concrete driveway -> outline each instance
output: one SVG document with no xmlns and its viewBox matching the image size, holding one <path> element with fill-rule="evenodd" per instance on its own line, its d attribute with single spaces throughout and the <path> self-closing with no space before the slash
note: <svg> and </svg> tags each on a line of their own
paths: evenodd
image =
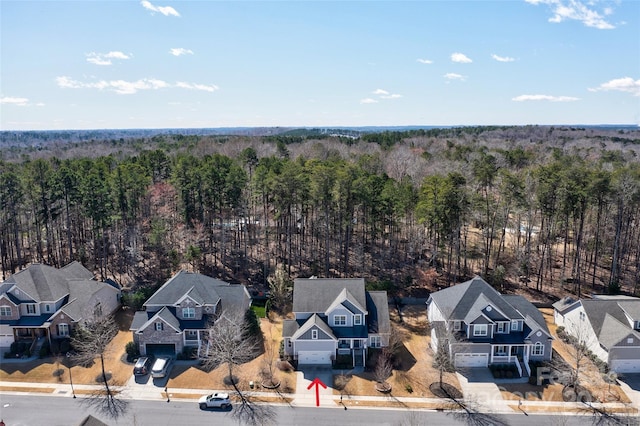
<svg viewBox="0 0 640 426">
<path fill-rule="evenodd" d="M 316 387 L 312 385 L 311 389 L 307 389 L 316 377 L 326 385 L 326 388 L 319 386 L 318 390 L 320 399 L 320 406 L 335 406 L 333 399 L 333 379 L 334 371 L 330 366 L 312 365 L 299 365 L 296 372 L 297 380 L 297 384 L 296 396 L 294 404 L 304 406 L 316 406 Z"/>
<path fill-rule="evenodd" d="M 493 376 L 488 368 L 482 367 L 480 368 L 469 368 L 459 369 L 456 373 L 464 398 L 467 403 L 482 406 L 494 412 L 500 412 L 505 404 L 499 389 L 495 382 Z"/>
<path fill-rule="evenodd" d="M 624 374 L 619 377 L 618 380 L 622 389 L 624 390 L 627 395 L 631 400 L 634 406 L 640 410 L 640 374 Z"/>
</svg>

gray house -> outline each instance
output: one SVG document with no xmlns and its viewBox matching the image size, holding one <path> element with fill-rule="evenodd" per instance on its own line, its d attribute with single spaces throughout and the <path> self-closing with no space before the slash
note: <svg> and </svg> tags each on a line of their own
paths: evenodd
<svg viewBox="0 0 640 426">
<path fill-rule="evenodd" d="M 552 338 L 541 312 L 531 303 L 521 296 L 501 294 L 477 275 L 472 280 L 432 293 L 427 302 L 429 320 L 432 324 L 431 341 L 432 349 L 437 352 L 441 341 L 446 344 L 455 367 L 485 367 L 492 364 L 515 364 L 523 377 L 531 374 L 528 360 L 550 360 L 552 352 Z"/>
<path fill-rule="evenodd" d="M 308 278 L 310 279 L 295 279 L 293 291 L 293 311 L 295 319 L 284 321 L 283 327 L 284 349 L 285 354 L 291 356 L 301 364 L 330 364 L 339 355 L 351 356 L 354 365 L 364 365 L 368 347 L 380 348 L 389 344 L 390 325 L 387 295 L 385 291 L 366 291 L 364 279 L 328 279 Z"/>
<path fill-rule="evenodd" d="M 133 333 L 133 340 L 142 355 L 175 355 L 182 352 L 187 348 L 193 348 L 199 352 L 205 343 L 204 336 L 205 330 L 224 313 L 245 313 L 252 303 L 249 294 L 243 285 L 231 284 L 197 273 L 182 271 L 172 277 L 143 304 L 145 310 L 136 312 L 130 328 Z"/>
<path fill-rule="evenodd" d="M 8 347 L 15 341 L 29 341 L 33 342 L 46 340 L 68 339 L 76 324 L 95 317 L 103 317 L 111 314 L 119 308 L 121 292 L 118 286 L 94 279 L 94 274 L 85 268 L 79 263 L 75 261 L 59 269 L 47 265 L 35 263 L 30 265 L 25 269 L 10 276 L 0 286 L 0 347 Z"/>
<path fill-rule="evenodd" d="M 597 356 L 603 361 L 607 363 L 610 369 L 618 373 L 640 373 L 640 298 L 625 296 L 616 296 L 594 295 L 592 299 L 575 300 L 569 297 L 564 298 L 554 304 L 554 320 L 557 325 L 565 327 L 566 332 L 585 344 Z"/>
</svg>

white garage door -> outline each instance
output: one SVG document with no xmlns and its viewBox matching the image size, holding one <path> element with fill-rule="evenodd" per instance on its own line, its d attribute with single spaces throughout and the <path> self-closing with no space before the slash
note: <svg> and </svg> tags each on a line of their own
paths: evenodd
<svg viewBox="0 0 640 426">
<path fill-rule="evenodd" d="M 300 351 L 298 354 L 298 364 L 331 364 L 331 359 L 332 351 Z"/>
<path fill-rule="evenodd" d="M 640 359 L 630 360 L 621 360 L 612 360 L 611 365 L 611 369 L 617 373 L 640 373 Z"/>
<path fill-rule="evenodd" d="M 0 347 L 10 347 L 14 340 L 13 334 L 0 334 Z"/>
<path fill-rule="evenodd" d="M 488 364 L 488 354 L 477 354 L 464 353 L 460 354 L 455 354 L 455 367 L 459 368 L 462 367 L 486 367 Z"/>
</svg>

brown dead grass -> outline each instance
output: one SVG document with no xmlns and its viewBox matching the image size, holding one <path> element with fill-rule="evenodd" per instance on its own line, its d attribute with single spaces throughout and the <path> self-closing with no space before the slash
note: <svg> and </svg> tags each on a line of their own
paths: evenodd
<svg viewBox="0 0 640 426">
<path fill-rule="evenodd" d="M 615 385 L 610 385 L 605 382 L 599 370 L 590 360 L 585 358 L 582 362 L 581 373 L 581 383 L 592 395 L 595 402 L 611 402 L 630 403 L 629 398 L 619 386 Z M 501 386 L 501 392 L 504 399 L 509 400 L 550 401 L 563 401 L 562 394 L 563 385 L 559 384 L 540 386 L 525 384 L 506 384 Z M 561 356 L 567 364 L 572 365 L 575 363 L 571 354 L 571 349 L 569 345 L 565 343 L 557 337 L 557 326 L 554 321 L 552 308 L 542 308 L 541 310 L 551 334 L 555 337 L 553 344 L 554 351 Z"/>
<path fill-rule="evenodd" d="M 0 386 L 0 391 L 9 392 L 27 392 L 31 393 L 35 392 L 42 393 L 53 393 L 55 390 L 55 388 L 28 387 L 20 386 Z"/>
<path fill-rule="evenodd" d="M 399 368 L 394 370 L 392 375 L 388 380 L 392 387 L 392 391 L 388 394 L 383 394 L 375 390 L 375 379 L 373 373 L 367 372 L 345 377 L 348 381 L 342 392 L 334 388 L 334 394 L 368 396 L 411 397 L 421 397 L 432 398 L 437 397 L 428 389 L 433 382 L 439 382 L 439 372 L 432 367 L 433 359 L 433 353 L 430 347 L 430 335 L 428 331 L 425 307 L 421 305 L 409 305 L 402 309 L 403 322 L 400 322 L 400 317 L 395 309 L 390 309 L 392 324 L 403 337 L 404 348 L 400 351 L 399 362 Z M 442 380 L 459 389 L 461 389 L 455 373 L 445 373 Z"/>
</svg>

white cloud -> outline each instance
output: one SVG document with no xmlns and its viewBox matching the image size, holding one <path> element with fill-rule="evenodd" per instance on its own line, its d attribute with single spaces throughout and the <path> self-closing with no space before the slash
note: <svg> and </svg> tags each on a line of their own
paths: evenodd
<svg viewBox="0 0 640 426">
<path fill-rule="evenodd" d="M 452 80 L 465 81 L 467 77 L 459 74 L 453 73 L 448 73 L 444 75 L 444 79 L 445 78 L 449 80 Z"/>
<path fill-rule="evenodd" d="M 130 59 L 131 56 L 119 51 L 112 51 L 105 54 L 101 53 L 92 52 L 87 54 L 87 61 L 96 65 L 100 65 L 104 66 L 108 65 L 112 65 L 111 59 L 119 59 L 123 60 Z"/>
<path fill-rule="evenodd" d="M 398 94 L 393 94 L 383 89 L 376 89 L 376 90 L 371 93 L 375 95 L 376 95 L 381 99 L 397 99 L 402 97 L 402 95 Z M 367 102 L 370 103 L 372 102 Z"/>
<path fill-rule="evenodd" d="M 385 95 L 389 95 L 389 92 L 385 90 L 381 89 L 377 89 L 373 92 L 372 92 L 373 94 L 382 96 Z"/>
<path fill-rule="evenodd" d="M 171 54 L 175 56 L 187 55 L 188 54 L 193 55 L 193 51 L 189 49 L 181 48 L 171 48 L 170 51 Z"/>
<path fill-rule="evenodd" d="M 520 102 L 527 101 L 540 101 L 561 102 L 568 102 L 577 101 L 581 99 L 579 98 L 567 96 L 559 96 L 543 95 L 539 94 L 537 95 L 522 95 L 512 98 L 512 101 Z"/>
<path fill-rule="evenodd" d="M 612 14 L 613 10 L 610 6 L 610 2 L 603 6 L 603 0 L 590 0 L 586 2 L 579 0 L 524 0 L 528 3 L 535 5 L 543 4 L 548 6 L 551 10 L 553 15 L 549 18 L 549 22 L 558 23 L 568 20 L 576 20 L 582 22 L 585 26 L 600 29 L 612 29 L 616 27 L 604 18 Z"/>
<path fill-rule="evenodd" d="M 593 92 L 598 91 L 620 91 L 630 93 L 634 96 L 640 96 L 640 79 L 636 80 L 630 77 L 620 78 L 611 80 L 607 82 L 603 83 L 597 88 L 589 88 L 588 90 Z"/>
<path fill-rule="evenodd" d="M 81 82 L 65 76 L 55 78 L 58 86 L 62 88 L 81 89 L 87 89 L 110 90 L 120 94 L 133 94 L 143 90 L 155 90 L 167 88 L 177 88 L 213 92 L 219 89 L 217 85 L 209 85 L 194 83 L 178 82 L 171 84 L 162 80 L 149 78 L 141 79 L 135 81 L 117 80 L 103 80 L 92 82 Z"/>
<path fill-rule="evenodd" d="M 505 57 L 494 54 L 492 54 L 491 57 L 495 60 L 499 62 L 511 62 L 515 61 L 515 59 L 511 57 Z"/>
<path fill-rule="evenodd" d="M 459 63 L 471 63 L 472 61 L 471 59 L 462 53 L 460 53 L 456 52 L 456 53 L 451 54 L 451 61 Z"/>
<path fill-rule="evenodd" d="M 433 62 L 432 60 L 426 59 L 417 59 L 417 62 L 424 64 L 432 64 Z"/>
<path fill-rule="evenodd" d="M 361 104 L 369 104 L 378 103 L 378 101 L 374 99 L 370 98 L 365 98 L 360 101 Z"/>
<path fill-rule="evenodd" d="M 3 97 L 1 98 L 0 99 L 0 104 L 7 104 L 19 106 L 27 106 L 29 101 L 28 98 L 10 97 Z"/>
<path fill-rule="evenodd" d="M 144 8 L 153 12 L 159 12 L 165 16 L 169 16 L 169 15 L 173 16 L 180 17 L 180 15 L 173 7 L 167 6 L 156 6 L 146 0 L 142 0 L 141 4 Z"/>
</svg>

